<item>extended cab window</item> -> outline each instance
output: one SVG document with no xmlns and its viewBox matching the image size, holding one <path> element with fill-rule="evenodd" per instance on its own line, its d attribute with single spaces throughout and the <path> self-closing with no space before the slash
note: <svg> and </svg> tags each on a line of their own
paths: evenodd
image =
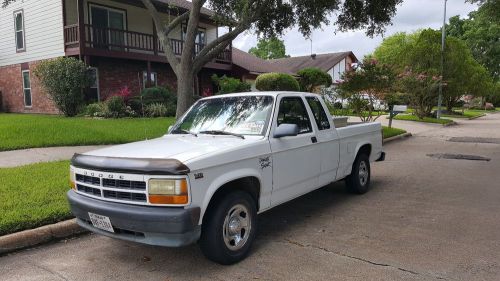
<svg viewBox="0 0 500 281">
<path fill-rule="evenodd" d="M 277 127 L 281 124 L 297 124 L 299 128 L 299 134 L 311 132 L 312 130 L 311 124 L 309 118 L 305 105 L 300 97 L 286 97 L 281 99 L 279 109 L 278 117 L 277 122 Z"/>
<path fill-rule="evenodd" d="M 314 97 L 306 97 L 306 99 L 312 111 L 317 125 L 319 130 L 331 129 L 330 128 L 330 124 L 327 116 L 321 103 L 318 98 Z"/>
</svg>

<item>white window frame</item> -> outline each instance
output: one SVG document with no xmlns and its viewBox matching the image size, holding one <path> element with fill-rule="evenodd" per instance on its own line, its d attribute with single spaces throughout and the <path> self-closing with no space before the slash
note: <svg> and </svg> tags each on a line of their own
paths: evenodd
<svg viewBox="0 0 500 281">
<path fill-rule="evenodd" d="M 99 78 L 99 71 L 97 67 L 90 67 L 91 70 L 95 70 L 95 88 L 94 85 L 92 85 L 88 88 L 94 89 L 97 89 L 97 100 L 100 101 L 101 101 L 100 96 Z"/>
<path fill-rule="evenodd" d="M 16 52 L 22 52 L 26 51 L 25 29 L 24 13 L 23 9 L 14 11 L 13 15 L 14 17 L 14 22 L 15 42 Z M 18 48 L 18 38 L 17 34 L 20 32 L 22 32 L 22 40 L 23 46 L 22 48 Z M 21 29 L 18 30 L 18 28 L 16 20 L 17 15 L 21 14 L 21 19 L 22 19 L 21 23 L 22 25 Z"/>
<path fill-rule="evenodd" d="M 21 71 L 22 75 L 22 79 L 23 93 L 23 99 L 24 107 L 27 108 L 32 108 L 33 100 L 33 98 L 31 84 L 30 70 L 23 70 Z M 30 94 L 30 105 L 27 105 L 26 102 L 26 90 L 29 90 Z M 30 88 L 26 87 L 24 77 L 24 73 L 28 73 L 29 87 Z"/>
</svg>

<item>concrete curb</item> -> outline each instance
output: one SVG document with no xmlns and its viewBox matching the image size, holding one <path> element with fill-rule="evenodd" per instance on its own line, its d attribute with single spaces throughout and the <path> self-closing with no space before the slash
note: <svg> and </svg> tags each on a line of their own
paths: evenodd
<svg viewBox="0 0 500 281">
<path fill-rule="evenodd" d="M 408 133 L 404 133 L 396 136 L 394 136 L 383 140 L 383 144 L 389 143 L 389 142 L 405 138 L 411 137 L 412 135 L 411 133 L 407 132 Z"/>
<path fill-rule="evenodd" d="M 444 124 L 442 125 L 445 127 L 458 125 L 458 123 L 454 121 L 452 121 L 452 122 Z"/>
<path fill-rule="evenodd" d="M 483 114 L 476 116 L 475 116 L 468 118 L 468 120 L 472 120 L 486 116 L 488 114 L 484 114 L 483 112 Z"/>
<path fill-rule="evenodd" d="M 37 228 L 23 231 L 3 236 L 0 236 L 0 255 L 1 255 L 25 248 L 30 247 L 55 240 L 70 237 L 79 234 L 87 232 L 76 223 L 76 218 L 48 225 Z"/>
</svg>

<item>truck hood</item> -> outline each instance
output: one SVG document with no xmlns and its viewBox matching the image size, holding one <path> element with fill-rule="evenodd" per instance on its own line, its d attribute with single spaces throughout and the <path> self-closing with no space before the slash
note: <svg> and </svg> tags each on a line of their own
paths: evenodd
<svg viewBox="0 0 500 281">
<path fill-rule="evenodd" d="M 234 149 L 235 147 L 244 146 L 254 142 L 259 139 L 262 139 L 262 136 L 246 136 L 245 140 L 234 136 L 208 135 L 200 134 L 196 136 L 185 134 L 176 135 L 172 134 L 155 139 L 114 146 L 88 152 L 83 154 L 85 155 L 106 157 L 163 159 L 175 159 L 181 162 L 185 162 L 203 155 L 217 151 L 221 152 L 225 150 Z"/>
</svg>

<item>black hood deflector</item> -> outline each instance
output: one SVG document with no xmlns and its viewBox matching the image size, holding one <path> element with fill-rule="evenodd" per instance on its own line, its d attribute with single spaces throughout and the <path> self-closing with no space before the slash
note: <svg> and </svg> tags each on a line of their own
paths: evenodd
<svg viewBox="0 0 500 281">
<path fill-rule="evenodd" d="M 169 175 L 185 175 L 189 173 L 189 168 L 181 162 L 175 159 L 160 159 L 138 158 L 130 158 L 112 157 L 96 156 L 81 154 L 75 154 L 71 160 L 71 164 L 75 167 L 106 172 L 142 174 Z"/>
</svg>

